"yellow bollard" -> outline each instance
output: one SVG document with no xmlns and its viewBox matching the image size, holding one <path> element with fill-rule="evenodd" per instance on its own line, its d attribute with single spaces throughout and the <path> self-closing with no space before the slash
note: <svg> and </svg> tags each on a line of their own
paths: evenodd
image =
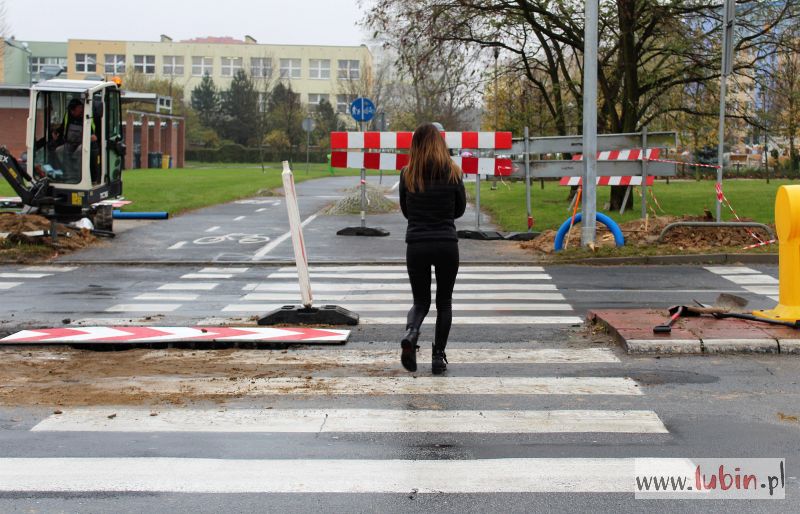
<svg viewBox="0 0 800 514">
<path fill-rule="evenodd" d="M 781 321 L 794 322 L 800 320 L 800 185 L 780 186 L 776 197 L 775 212 L 776 230 L 779 242 L 779 302 L 775 309 L 753 311 L 753 315 L 764 318 Z"/>
</svg>

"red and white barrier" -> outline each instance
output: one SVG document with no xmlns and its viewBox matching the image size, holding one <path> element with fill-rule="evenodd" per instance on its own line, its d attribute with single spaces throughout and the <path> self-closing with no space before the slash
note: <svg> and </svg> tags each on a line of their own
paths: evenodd
<svg viewBox="0 0 800 514">
<path fill-rule="evenodd" d="M 331 167 L 336 168 L 348 168 L 393 171 L 398 171 L 408 164 L 409 154 L 365 152 L 367 153 L 335 151 L 331 153 Z M 505 158 L 490 158 L 462 157 L 453 157 L 453 159 L 462 169 L 465 174 L 476 174 L 498 176 L 510 176 L 514 168 L 511 159 Z"/>
<path fill-rule="evenodd" d="M 292 241 L 298 276 L 302 305 L 308 309 L 312 306 L 312 295 L 308 267 L 308 260 L 305 247 L 293 175 L 288 161 L 282 161 L 283 169 L 282 178 Z"/>
<path fill-rule="evenodd" d="M 599 186 L 641 186 L 642 182 L 642 176 L 601 176 L 596 178 L 596 184 Z M 582 185 L 582 177 L 564 177 L 560 179 L 560 186 L 578 186 Z M 651 187 L 654 183 L 654 176 L 647 176 L 647 185 Z"/>
<path fill-rule="evenodd" d="M 410 149 L 413 132 L 331 132 L 331 149 Z M 512 149 L 512 132 L 441 132 L 448 147 L 452 149 Z"/>
<path fill-rule="evenodd" d="M 93 327 L 24 330 L 0 339 L 0 345 L 6 344 L 99 343 L 143 343 L 204 341 L 231 342 L 318 342 L 340 343 L 346 341 L 349 335 L 349 330 L 301 328 L 233 327 Z"/>
<path fill-rule="evenodd" d="M 600 161 L 625 161 L 648 160 L 654 160 L 659 158 L 660 154 L 660 149 L 658 148 L 647 149 L 646 158 L 642 149 L 635 149 L 608 151 L 603 151 L 597 152 L 597 159 Z M 582 154 L 577 154 L 571 159 L 575 161 L 580 161 L 584 158 Z"/>
</svg>

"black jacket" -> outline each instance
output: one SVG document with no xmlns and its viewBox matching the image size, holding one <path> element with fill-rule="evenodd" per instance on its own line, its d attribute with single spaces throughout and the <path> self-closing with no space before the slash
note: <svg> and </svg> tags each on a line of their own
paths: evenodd
<svg viewBox="0 0 800 514">
<path fill-rule="evenodd" d="M 403 215 L 408 219 L 408 224 L 405 239 L 406 243 L 411 243 L 427 241 L 458 241 L 454 220 L 462 216 L 466 207 L 466 198 L 464 185 L 462 179 L 455 183 L 438 180 L 425 183 L 424 191 L 410 192 L 405 187 L 404 172 L 401 172 L 399 190 L 400 204 Z"/>
</svg>

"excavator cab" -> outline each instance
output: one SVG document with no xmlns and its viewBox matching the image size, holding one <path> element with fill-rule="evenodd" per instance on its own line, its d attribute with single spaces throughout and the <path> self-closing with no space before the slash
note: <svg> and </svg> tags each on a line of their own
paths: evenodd
<svg viewBox="0 0 800 514">
<path fill-rule="evenodd" d="M 21 198 L 27 212 L 35 212 L 60 221 L 73 221 L 85 217 L 91 218 L 96 229 L 110 231 L 112 227 L 112 206 L 104 201 L 119 197 L 122 192 L 121 175 L 125 152 L 123 141 L 119 87 L 115 82 L 86 81 L 55 79 L 38 83 L 31 88 L 29 116 L 27 122 L 27 163 L 21 164 L 4 150 L 0 150 L 0 170 Z"/>
</svg>

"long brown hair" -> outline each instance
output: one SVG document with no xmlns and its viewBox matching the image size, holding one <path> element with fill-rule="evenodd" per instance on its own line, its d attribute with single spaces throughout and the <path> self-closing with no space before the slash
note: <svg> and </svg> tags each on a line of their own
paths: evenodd
<svg viewBox="0 0 800 514">
<path fill-rule="evenodd" d="M 409 162 L 404 173 L 404 179 L 407 190 L 411 192 L 424 191 L 425 180 L 438 179 L 445 179 L 449 182 L 457 183 L 461 179 L 462 169 L 452 160 L 447 146 L 441 133 L 433 124 L 425 123 L 417 127 L 413 135 L 409 155 Z"/>
</svg>

